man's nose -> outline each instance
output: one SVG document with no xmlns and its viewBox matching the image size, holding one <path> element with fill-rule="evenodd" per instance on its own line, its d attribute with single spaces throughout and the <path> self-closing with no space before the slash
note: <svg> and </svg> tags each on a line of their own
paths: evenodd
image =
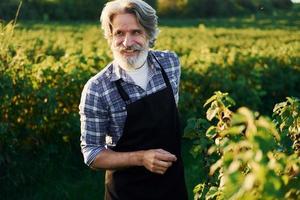
<svg viewBox="0 0 300 200">
<path fill-rule="evenodd" d="M 131 47 L 133 44 L 133 38 L 129 35 L 131 34 L 126 34 L 123 42 L 124 47 Z"/>
</svg>

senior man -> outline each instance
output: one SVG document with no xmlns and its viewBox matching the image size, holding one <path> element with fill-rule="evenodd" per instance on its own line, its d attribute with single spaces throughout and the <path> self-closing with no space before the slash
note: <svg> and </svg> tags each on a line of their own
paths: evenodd
<svg viewBox="0 0 300 200">
<path fill-rule="evenodd" d="M 165 51 L 155 51 L 148 49 L 154 46 L 158 31 L 157 26 L 157 18 L 155 10 L 142 0 L 117 0 L 106 3 L 100 18 L 105 37 L 107 39 L 113 53 L 114 60 L 87 82 L 83 90 L 80 104 L 81 128 L 81 146 L 85 163 L 93 169 L 106 169 L 105 192 L 105 200 L 163 200 L 167 199 L 178 200 L 187 200 L 187 194 L 184 177 L 184 172 L 181 154 L 179 117 L 177 108 L 180 74 L 180 65 L 177 56 L 173 53 Z"/>
</svg>

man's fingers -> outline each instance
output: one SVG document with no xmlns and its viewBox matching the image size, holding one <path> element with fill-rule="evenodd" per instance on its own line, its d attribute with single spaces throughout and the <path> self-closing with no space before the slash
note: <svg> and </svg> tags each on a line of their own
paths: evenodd
<svg viewBox="0 0 300 200">
<path fill-rule="evenodd" d="M 177 160 L 176 156 L 162 149 L 153 149 L 144 152 L 143 161 L 143 165 L 150 171 L 154 173 L 163 174 L 164 174 L 169 167 Z"/>
<path fill-rule="evenodd" d="M 164 174 L 167 170 L 169 168 L 161 167 L 157 167 L 159 166 L 155 167 L 153 170 L 153 173 Z"/>
<path fill-rule="evenodd" d="M 167 161 L 173 162 L 177 160 L 176 156 L 166 151 L 162 150 L 163 151 L 157 151 L 157 154 L 156 155 L 158 160 Z"/>
<path fill-rule="evenodd" d="M 170 167 L 172 164 L 172 162 L 170 162 L 159 160 L 157 160 L 154 162 L 155 166 L 166 168 Z"/>
<path fill-rule="evenodd" d="M 155 151 L 166 154 L 170 154 L 171 153 L 163 149 L 155 149 Z"/>
<path fill-rule="evenodd" d="M 162 174 L 162 175 L 167 171 L 164 170 L 158 170 L 153 173 Z"/>
</svg>

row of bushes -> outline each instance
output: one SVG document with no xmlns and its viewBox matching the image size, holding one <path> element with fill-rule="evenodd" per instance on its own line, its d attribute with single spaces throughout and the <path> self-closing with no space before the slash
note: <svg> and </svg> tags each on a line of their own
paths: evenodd
<svg viewBox="0 0 300 200">
<path fill-rule="evenodd" d="M 172 16 L 183 17 L 215 17 L 236 16 L 254 14 L 260 13 L 269 14 L 279 9 L 290 9 L 293 5 L 290 0 L 272 0 L 268 1 L 262 0 L 255 1 L 251 0 L 229 0 L 225 1 L 219 0 L 190 0 L 186 1 L 180 0 L 172 1 L 174 0 L 157 0 L 158 13 L 163 17 L 168 17 Z"/>
<path fill-rule="evenodd" d="M 145 0 L 151 5 L 158 10 L 159 17 L 185 17 L 189 18 L 194 17 L 200 17 L 233 16 L 249 14 L 264 13 L 269 14 L 278 9 L 287 9 L 291 8 L 293 4 L 290 0 L 274 0 L 270 1 L 260 0 L 256 1 L 242 0 L 232 0 L 228 1 L 216 0 L 190 0 L 186 1 L 180 0 Z M 57 1 L 23 0 L 23 4 L 20 15 L 20 19 L 49 20 L 98 20 L 102 7 L 108 0 L 59 0 Z M 13 18 L 18 7 L 19 1 L 11 0 L 0 3 L 0 19 L 8 20 Z"/>
</svg>

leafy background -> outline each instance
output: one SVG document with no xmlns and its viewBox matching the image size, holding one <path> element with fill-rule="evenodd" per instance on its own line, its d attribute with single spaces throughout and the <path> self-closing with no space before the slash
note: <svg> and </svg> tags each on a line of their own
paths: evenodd
<svg viewBox="0 0 300 200">
<path fill-rule="evenodd" d="M 80 127 L 78 109 L 81 91 L 86 81 L 100 70 L 112 59 L 112 55 L 97 23 L 92 22 L 64 21 L 59 22 L 50 20 L 63 18 L 62 14 L 56 18 L 49 14 L 48 7 L 33 1 L 24 1 L 18 23 L 2 21 L 0 31 L 0 193 L 2 199 L 95 199 L 103 197 L 103 171 L 92 171 L 84 166 L 79 146 Z M 244 16 L 236 17 L 218 14 L 210 18 L 180 19 L 160 19 L 161 31 L 155 49 L 169 49 L 175 51 L 181 59 L 182 72 L 179 107 L 184 128 L 190 118 L 205 118 L 206 112 L 202 105 L 218 90 L 229 93 L 236 103 L 231 109 L 235 110 L 241 106 L 245 106 L 264 115 L 271 116 L 275 104 L 286 100 L 287 96 L 300 97 L 300 69 L 299 6 L 295 5 L 286 10 L 271 10 L 265 13 L 256 9 Z M 204 141 L 197 138 L 191 139 L 183 138 L 183 151 L 187 183 L 191 200 L 193 197 L 193 189 L 199 182 L 206 181 L 208 173 L 204 157 L 199 156 L 194 146 Z M 39 8 L 32 12 L 43 12 L 46 17 L 26 16 L 27 6 L 35 5 Z M 15 14 L 15 8 L 11 16 L 1 5 L 1 14 L 5 13 L 6 18 L 12 19 Z M 45 21 L 29 21 L 24 19 L 36 19 Z M 57 1 L 44 1 L 52 5 Z M 174 12 L 179 12 L 181 7 L 177 6 Z M 166 18 L 172 14 L 165 13 Z M 67 20 L 74 19 L 66 16 Z M 61 6 L 66 4 L 56 4 Z"/>
</svg>

